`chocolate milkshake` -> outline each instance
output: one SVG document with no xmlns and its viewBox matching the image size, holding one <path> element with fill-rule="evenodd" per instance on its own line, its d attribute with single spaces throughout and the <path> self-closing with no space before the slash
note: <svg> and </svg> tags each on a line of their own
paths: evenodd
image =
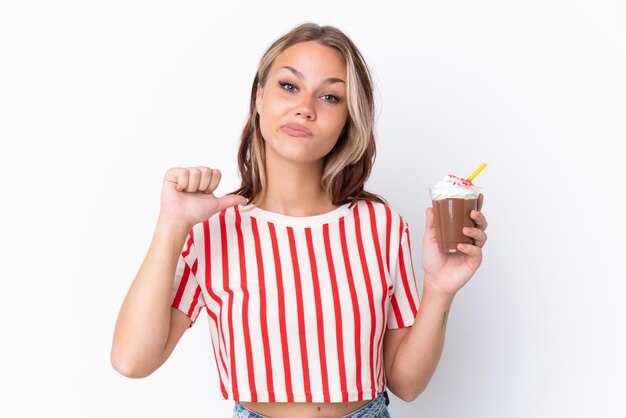
<svg viewBox="0 0 626 418">
<path fill-rule="evenodd" d="M 449 174 L 432 188 L 430 190 L 434 215 L 436 236 L 440 252 L 452 253 L 457 251 L 457 245 L 460 243 L 473 244 L 473 239 L 463 234 L 463 227 L 476 227 L 475 223 L 470 217 L 471 210 L 477 210 L 477 200 L 481 189 L 473 185 L 471 181 L 464 179 L 453 174 Z"/>
</svg>

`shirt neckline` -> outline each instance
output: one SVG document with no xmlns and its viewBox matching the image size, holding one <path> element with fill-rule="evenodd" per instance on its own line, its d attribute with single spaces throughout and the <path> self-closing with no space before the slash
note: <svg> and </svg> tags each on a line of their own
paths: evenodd
<svg viewBox="0 0 626 418">
<path fill-rule="evenodd" d="M 280 213 L 268 211 L 260 208 L 251 203 L 247 205 L 240 205 L 239 208 L 240 213 L 262 220 L 283 225 L 304 226 L 315 226 L 333 222 L 345 216 L 351 212 L 350 205 L 350 201 L 328 212 L 316 215 L 302 217 L 285 215 Z"/>
</svg>

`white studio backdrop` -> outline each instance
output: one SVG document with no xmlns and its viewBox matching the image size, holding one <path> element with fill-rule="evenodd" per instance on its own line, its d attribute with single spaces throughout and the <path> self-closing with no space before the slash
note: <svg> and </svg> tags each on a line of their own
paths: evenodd
<svg viewBox="0 0 626 418">
<path fill-rule="evenodd" d="M 620 0 L 533 0 L 520 2 L 450 0 L 435 2 L 295 2 L 9 1 L 0 4 L 0 318 L 0 416 L 12 417 L 51 416 L 82 417 L 230 416 L 234 402 L 221 400 L 206 315 L 185 335 L 168 361 L 148 379 L 128 379 L 114 371 L 109 362 L 113 328 L 122 300 L 148 249 L 157 215 L 162 177 L 168 167 L 203 165 L 221 168 L 224 176 L 218 194 L 237 187 L 236 152 L 258 59 L 273 40 L 305 20 L 338 26 L 356 42 L 372 69 L 376 85 L 378 157 L 367 188 L 386 197 L 412 226 L 413 258 L 421 290 L 422 280 L 420 260 L 425 208 L 430 204 L 426 189 L 449 171 L 468 176 L 483 160 L 489 165 L 476 181 L 484 188 L 489 239 L 482 268 L 454 300 L 442 361 L 424 394 L 409 404 L 391 395 L 392 417 L 624 417 L 626 318 L 621 308 L 626 286 L 625 204 L 623 179 L 626 103 L 626 8 Z"/>
</svg>

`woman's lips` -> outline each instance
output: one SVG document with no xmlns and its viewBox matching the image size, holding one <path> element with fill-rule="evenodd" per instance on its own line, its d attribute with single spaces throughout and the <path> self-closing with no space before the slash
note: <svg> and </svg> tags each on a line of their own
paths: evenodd
<svg viewBox="0 0 626 418">
<path fill-rule="evenodd" d="M 295 137 L 305 137 L 312 136 L 312 132 L 308 129 L 301 125 L 291 123 L 282 126 L 281 130 L 287 134 L 287 135 Z"/>
</svg>

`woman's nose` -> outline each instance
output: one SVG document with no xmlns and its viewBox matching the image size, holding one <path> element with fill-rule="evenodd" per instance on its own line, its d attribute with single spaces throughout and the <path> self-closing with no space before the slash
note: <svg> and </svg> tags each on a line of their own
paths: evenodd
<svg viewBox="0 0 626 418">
<path fill-rule="evenodd" d="M 314 98 L 309 97 L 306 95 L 301 95 L 300 100 L 296 108 L 296 115 L 304 117 L 309 120 L 314 120 L 316 117 L 314 101 Z"/>
</svg>

